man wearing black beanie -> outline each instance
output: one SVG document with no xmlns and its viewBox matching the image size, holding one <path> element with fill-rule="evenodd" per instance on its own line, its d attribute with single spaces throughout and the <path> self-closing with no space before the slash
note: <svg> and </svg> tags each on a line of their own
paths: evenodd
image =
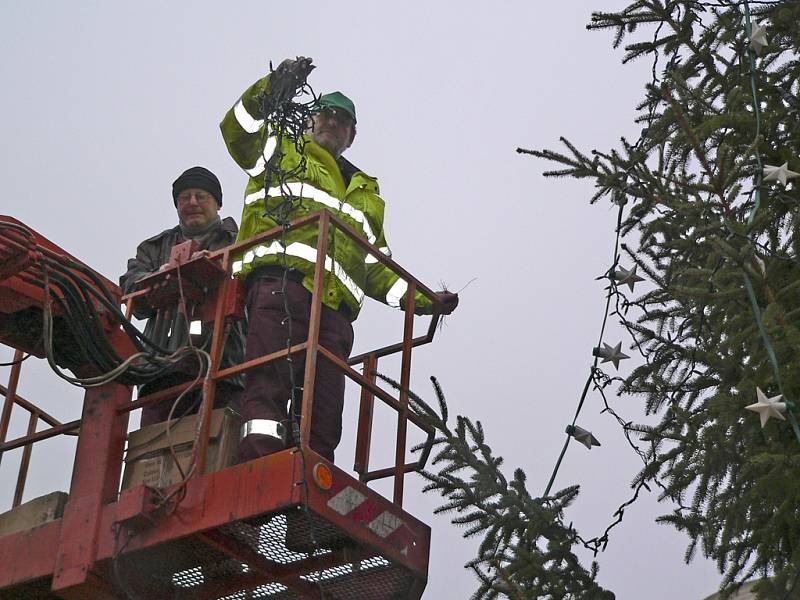
<svg viewBox="0 0 800 600">
<path fill-rule="evenodd" d="M 172 191 L 173 201 L 178 213 L 180 227 L 185 239 L 194 239 L 204 249 L 210 249 L 203 238 L 207 234 L 213 234 L 220 229 L 221 223 L 218 212 L 222 204 L 222 192 L 221 185 L 217 177 L 209 170 L 199 166 L 195 166 L 183 172 L 173 183 Z"/>
<path fill-rule="evenodd" d="M 177 178 L 173 184 L 173 198 L 177 207 L 177 197 L 183 191 L 192 188 L 198 188 L 209 192 L 216 200 L 219 207 L 222 207 L 222 189 L 219 181 L 215 174 L 203 167 L 199 166 L 189 168 L 185 171 Z"/>
<path fill-rule="evenodd" d="M 195 241 L 201 250 L 217 250 L 234 242 L 238 232 L 237 224 L 232 217 L 220 218 L 219 210 L 222 205 L 222 187 L 216 175 L 204 167 L 196 166 L 185 170 L 172 184 L 172 195 L 178 218 L 177 225 L 141 242 L 134 258 L 129 259 L 127 272 L 120 277 L 120 286 L 125 294 L 133 292 L 137 281 L 158 271 L 169 259 L 172 247 L 191 239 Z M 182 318 L 174 317 L 170 326 L 161 325 L 156 332 L 156 311 L 140 302 L 134 305 L 134 315 L 140 319 L 147 319 L 145 334 L 159 344 L 173 351 L 186 344 L 191 336 L 193 345 L 201 347 L 210 343 L 211 327 L 192 322 L 188 332 Z M 220 366 L 224 368 L 242 362 L 244 340 L 243 325 L 237 321 L 232 328 L 226 342 Z M 184 373 L 179 370 L 143 385 L 138 392 L 142 396 L 193 379 L 198 373 Z M 234 400 L 245 384 L 243 375 L 218 383 L 216 406 L 226 405 Z M 166 420 L 170 411 L 172 401 L 143 408 L 141 423 L 142 427 Z M 181 406 L 176 407 L 175 414 L 180 416 L 197 401 L 196 392 L 185 395 Z"/>
</svg>

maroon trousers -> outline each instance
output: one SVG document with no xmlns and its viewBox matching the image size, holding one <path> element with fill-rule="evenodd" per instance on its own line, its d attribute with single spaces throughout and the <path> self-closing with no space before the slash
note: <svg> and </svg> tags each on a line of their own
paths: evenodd
<svg viewBox="0 0 800 600">
<path fill-rule="evenodd" d="M 168 399 L 154 405 L 145 406 L 142 410 L 140 426 L 144 427 L 167 420 L 171 411 L 173 419 L 196 413 L 199 409 L 202 399 L 202 389 L 189 390 L 172 410 L 172 406 L 178 398 Z M 140 397 L 184 383 L 193 381 L 196 377 L 185 373 L 178 372 L 169 374 L 145 385 L 139 392 Z M 217 383 L 215 397 L 214 408 L 229 406 L 234 410 L 239 411 L 238 398 L 242 391 L 240 387 L 222 381 Z"/>
<path fill-rule="evenodd" d="M 285 295 L 281 293 L 282 281 L 277 277 L 264 277 L 254 280 L 249 286 L 247 299 L 248 319 L 245 361 L 285 349 L 289 335 L 289 323 L 284 302 L 286 302 L 291 316 L 291 344 L 307 341 L 310 315 L 311 295 L 298 281 L 286 280 Z M 285 358 L 248 371 L 245 389 L 240 399 L 240 411 L 245 422 L 254 419 L 268 419 L 282 422 L 286 427 L 288 444 L 293 445 L 298 441 L 293 439 L 289 403 L 291 396 L 291 366 Z M 345 381 L 344 374 L 320 354 L 317 359 L 311 427 L 310 447 L 333 462 L 335 449 L 341 439 Z M 352 349 L 353 333 L 351 322 L 346 315 L 323 305 L 322 309 L 319 344 L 346 362 Z M 243 439 L 239 449 L 239 460 L 244 461 L 279 450 L 273 437 L 252 434 Z M 302 399 L 305 353 L 293 355 L 293 363 L 296 409 L 299 414 Z"/>
</svg>

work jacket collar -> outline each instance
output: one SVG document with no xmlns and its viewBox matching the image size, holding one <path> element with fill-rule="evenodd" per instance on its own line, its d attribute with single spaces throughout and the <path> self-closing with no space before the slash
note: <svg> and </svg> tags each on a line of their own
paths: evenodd
<svg viewBox="0 0 800 600">
<path fill-rule="evenodd" d="M 314 156 L 325 168 L 336 182 L 341 185 L 342 197 L 346 197 L 354 188 L 363 186 L 368 182 L 372 192 L 378 193 L 377 180 L 364 172 L 342 155 L 337 160 L 324 148 L 315 142 L 305 133 L 306 152 Z"/>
</svg>

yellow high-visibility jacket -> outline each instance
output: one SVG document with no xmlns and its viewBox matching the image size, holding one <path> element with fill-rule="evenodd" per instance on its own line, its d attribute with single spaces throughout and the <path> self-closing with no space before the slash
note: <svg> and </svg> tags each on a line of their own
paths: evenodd
<svg viewBox="0 0 800 600">
<path fill-rule="evenodd" d="M 290 179 L 284 189 L 297 198 L 295 207 L 287 216 L 288 221 L 324 208 L 336 215 L 387 256 L 392 256 L 383 232 L 384 202 L 379 195 L 378 181 L 358 169 L 346 186 L 337 162 L 329 152 L 304 135 L 303 151 L 305 163 L 297 176 Z M 278 225 L 274 219 L 265 215 L 265 197 L 270 208 L 277 208 L 284 200 L 277 180 L 269 181 L 269 188 L 265 190 L 264 180 L 266 164 L 277 148 L 279 136 L 259 116 L 259 98 L 269 87 L 269 75 L 248 88 L 237 102 L 225 115 L 220 126 L 229 153 L 250 178 L 245 190 L 244 203 L 237 242 L 245 240 Z M 365 295 L 399 308 L 408 286 L 406 282 L 380 263 L 343 233 L 335 230 L 329 240 L 323 303 L 336 311 L 344 305 L 353 320 L 358 314 Z M 288 231 L 286 238 L 286 264 L 304 275 L 303 286 L 312 291 L 318 232 L 318 223 Z M 284 248 L 277 238 L 246 251 L 234 259 L 233 270 L 239 277 L 245 277 L 256 267 L 263 265 L 284 265 Z M 283 139 L 281 168 L 285 173 L 297 169 L 303 158 L 292 141 Z M 417 292 L 415 299 L 416 313 L 430 313 L 433 307 L 431 301 Z"/>
</svg>

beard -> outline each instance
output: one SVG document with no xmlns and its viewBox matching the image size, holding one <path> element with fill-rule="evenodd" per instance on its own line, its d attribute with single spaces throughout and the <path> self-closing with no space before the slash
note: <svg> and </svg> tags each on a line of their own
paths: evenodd
<svg viewBox="0 0 800 600">
<path fill-rule="evenodd" d="M 338 158 L 347 148 L 349 145 L 347 141 L 338 136 L 335 132 L 328 130 L 317 131 L 309 130 L 308 133 L 312 140 L 330 153 L 334 158 Z"/>
</svg>

